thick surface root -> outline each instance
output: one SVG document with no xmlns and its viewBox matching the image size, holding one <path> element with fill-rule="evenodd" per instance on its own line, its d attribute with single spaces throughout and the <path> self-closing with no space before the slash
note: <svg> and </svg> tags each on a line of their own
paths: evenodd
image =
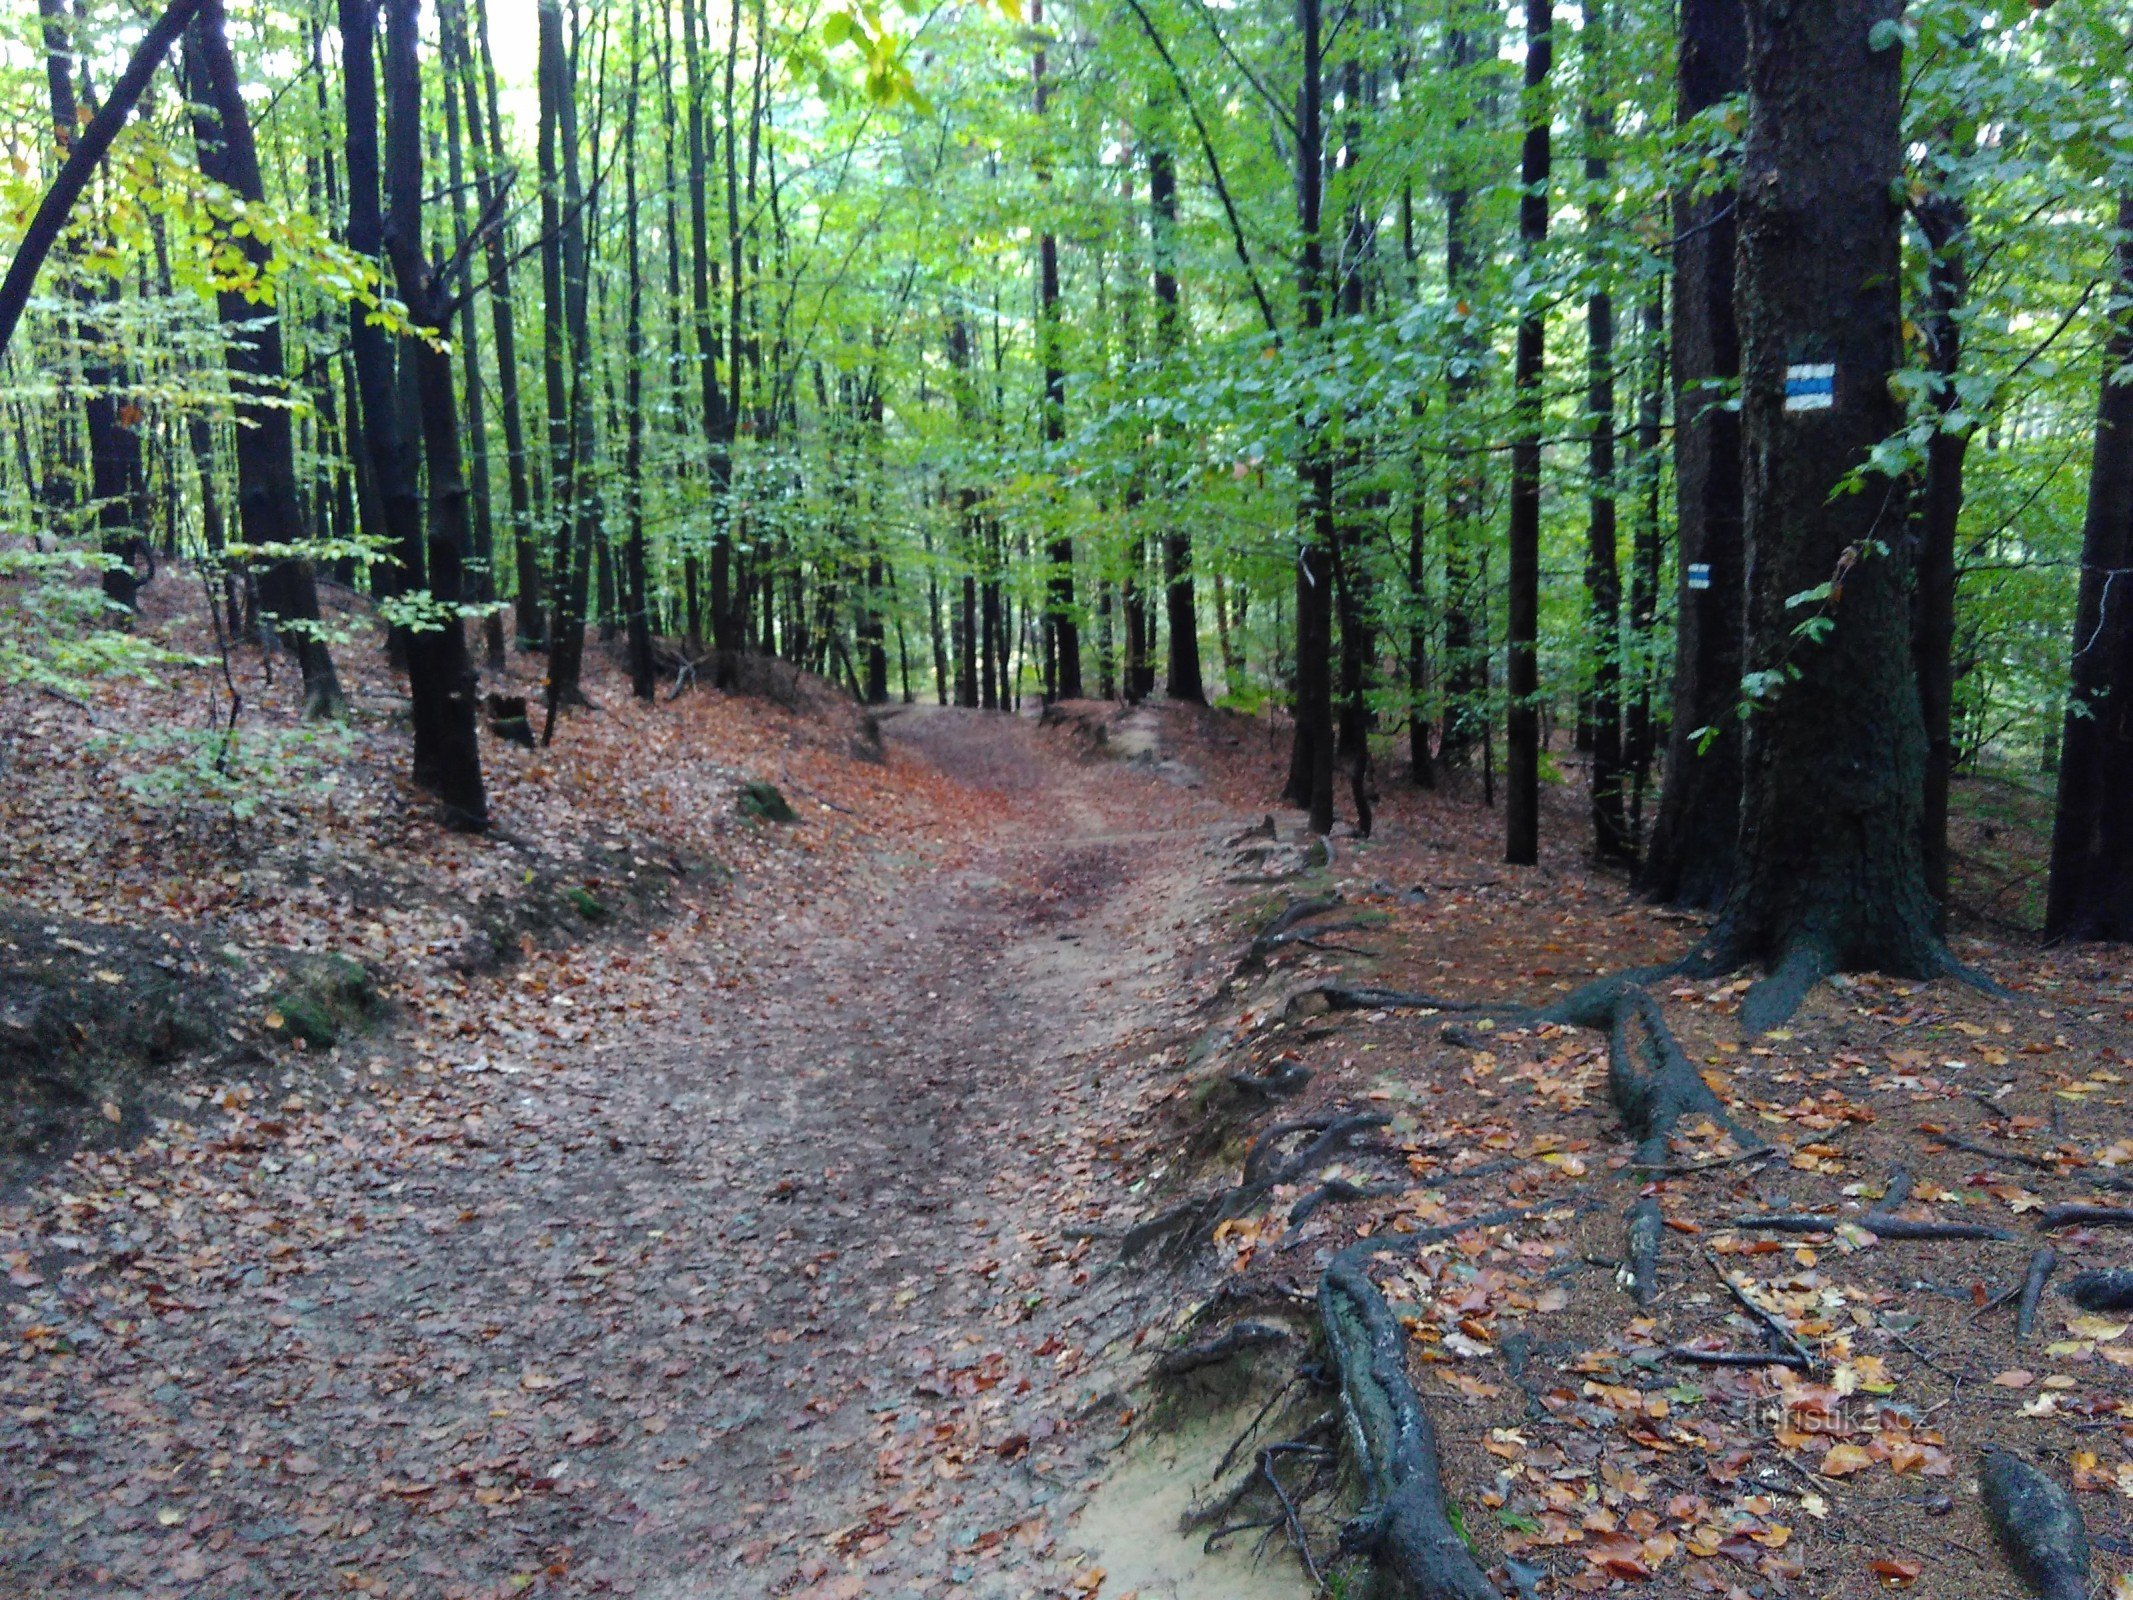
<svg viewBox="0 0 2133 1600">
<path fill-rule="evenodd" d="M 1987 1450 L 1979 1477 L 1986 1516 L 2017 1570 L 2040 1600 L 2087 1600 L 2090 1583 L 2090 1551 L 2081 1514 L 2068 1490 L 2028 1462 L 2005 1450 Z"/>
<path fill-rule="evenodd" d="M 2083 1309 L 2097 1312 L 2133 1309 L 2133 1268 L 2078 1272 L 2064 1281 L 2059 1292 L 2067 1299 Z"/>
<path fill-rule="evenodd" d="M 1435 1431 L 1408 1376 L 1405 1363 L 1406 1335 L 1359 1260 L 1337 1258 L 1321 1279 L 1318 1302 L 1329 1349 L 1340 1378 L 1342 1414 L 1371 1503 L 1355 1540 L 1367 1548 L 1393 1593 L 1414 1600 L 1500 1600 L 1452 1523 L 1440 1468 Z"/>
</svg>

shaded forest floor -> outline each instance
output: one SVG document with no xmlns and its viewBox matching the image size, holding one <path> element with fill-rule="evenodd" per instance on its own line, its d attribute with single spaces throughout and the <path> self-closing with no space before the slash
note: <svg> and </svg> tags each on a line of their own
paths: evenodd
<svg viewBox="0 0 2133 1600">
<path fill-rule="evenodd" d="M 0 956 L 29 977 L 0 1000 L 13 1145 L 0 1237 L 9 1361 L 0 1365 L 0 1588 L 27 1595 L 1233 1596 L 1309 1593 L 1291 1535 L 1329 1566 L 1354 1488 L 1320 1463 L 1329 1401 L 1309 1352 L 1317 1271 L 1351 1237 L 1420 1235 L 1372 1265 L 1402 1318 L 1470 1540 L 1510 1593 L 1996 1597 L 2016 1588 L 1977 1511 L 1977 1447 L 2012 1444 L 2076 1489 L 2105 1579 L 2133 1548 L 2133 1333 L 2048 1293 L 2027 1341 L 1998 1297 L 2023 1277 L 2048 1203 L 2127 1198 L 2106 1184 L 2133 1169 L 2133 972 L 2118 951 L 2045 954 L 1978 933 L 1958 941 L 2010 996 L 1858 978 L 1822 990 L 1780 1035 L 1739 1038 L 1736 984 L 1680 985 L 1661 996 L 1692 1061 L 1771 1150 L 1749 1160 L 1715 1128 L 1687 1128 L 1671 1174 L 1638 1173 L 1607 1097 L 1605 1040 L 1563 1029 L 1445 1034 L 1445 1015 L 1320 1008 L 1307 991 L 1336 980 L 1529 1000 L 1689 944 L 1695 921 L 1641 906 L 1584 861 L 1573 786 L 1550 794 L 1543 865 L 1502 868 L 1498 818 L 1465 797 L 1386 790 L 1377 837 L 1307 857 L 1289 815 L 1257 837 L 1283 750 L 1267 724 L 1173 708 L 1075 708 L 1057 724 L 916 707 L 865 723 L 799 683 L 783 705 L 700 692 L 640 711 L 606 667 L 550 752 L 486 741 L 501 832 L 479 842 L 436 835 L 406 788 L 385 664 L 361 657 L 355 730 L 249 815 L 148 802 L 121 782 L 144 758 L 108 736 L 202 714 L 142 690 L 10 708 Z M 1276 1126 L 1380 1115 L 1368 1137 L 1121 1262 L 1125 1236 L 1182 1199 L 1228 1195 Z M 1725 1272 L 1814 1349 L 1815 1370 L 1703 1367 L 1681 1352 L 1760 1349 Z M 1617 1281 L 1626 1206 L 1644 1190 L 1665 1213 L 1658 1300 L 1640 1311 Z M 1918 1243 L 1875 1236 L 1868 1214 L 1901 1168 L 1913 1216 L 1989 1223 L 2008 1240 Z M 1235 1358 L 1158 1378 L 1158 1358 L 1246 1319 L 1264 1331 Z M 2059 1278 L 2133 1254 L 2126 1232 L 2055 1229 Z M 325 953 L 362 962 L 368 985 L 311 1028 Z M 746 780 L 777 782 L 801 820 L 764 823 L 738 803 Z M 1281 944 L 1251 945 L 1285 907 L 1338 898 Z M 1761 1212 L 1816 1212 L 1827 1228 L 1776 1235 L 1738 1225 Z M 1174 1517 L 1245 1490 L 1186 1540 Z M 1296 1517 L 1247 1478 L 1271 1458 Z M 242 659 L 249 704 L 282 704 Z"/>
</svg>

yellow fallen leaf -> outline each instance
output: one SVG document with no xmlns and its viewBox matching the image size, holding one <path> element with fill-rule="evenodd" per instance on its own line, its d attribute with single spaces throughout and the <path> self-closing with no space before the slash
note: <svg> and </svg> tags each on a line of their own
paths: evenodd
<svg viewBox="0 0 2133 1600">
<path fill-rule="evenodd" d="M 1861 1447 L 1845 1442 L 1832 1444 L 1818 1469 L 1823 1475 L 1831 1477 L 1844 1477 L 1864 1470 L 1873 1465 L 1873 1458 Z"/>
<path fill-rule="evenodd" d="M 2034 1375 L 2025 1369 L 2009 1369 L 1998 1374 L 1990 1380 L 1993 1385 L 2013 1389 L 2025 1388 L 2034 1380 Z"/>
<path fill-rule="evenodd" d="M 2096 1315 L 2084 1313 L 2068 1317 L 2066 1323 L 2068 1330 L 2080 1338 L 2093 1340 L 2102 1343 L 2114 1341 L 2124 1335 L 2131 1324 Z"/>
</svg>

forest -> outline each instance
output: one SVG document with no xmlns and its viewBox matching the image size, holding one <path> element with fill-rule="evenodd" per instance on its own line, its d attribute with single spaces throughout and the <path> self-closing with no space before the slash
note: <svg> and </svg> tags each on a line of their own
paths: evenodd
<svg viewBox="0 0 2133 1600">
<path fill-rule="evenodd" d="M 1879 1593 L 2133 1595 L 2124 1091 L 2133 1030 L 2133 291 L 2133 32 L 2098 0 L 0 0 L 0 1263 L 0 1568 L 23 1594 L 1410 1595 Z"/>
</svg>

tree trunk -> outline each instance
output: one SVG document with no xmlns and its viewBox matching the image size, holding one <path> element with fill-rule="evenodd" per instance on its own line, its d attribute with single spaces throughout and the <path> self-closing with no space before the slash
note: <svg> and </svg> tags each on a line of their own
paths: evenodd
<svg viewBox="0 0 2133 1600">
<path fill-rule="evenodd" d="M 545 641 L 537 522 L 534 513 L 520 390 L 511 268 L 514 255 L 510 230 L 501 218 L 489 231 L 485 243 L 498 383 L 498 403 L 505 438 L 507 489 L 511 509 L 515 584 L 514 626 L 520 651 L 540 649 Z M 471 53 L 462 58 L 467 121 L 479 180 L 478 191 L 485 215 L 498 201 L 504 144 L 485 0 L 473 0 L 472 41 L 479 54 L 484 91 L 482 108 L 476 107 Z M 482 137 L 485 113 L 487 138 Z"/>
<path fill-rule="evenodd" d="M 1742 1026 L 1754 1033 L 1785 1017 L 1814 978 L 1834 969 L 1873 968 L 1921 978 L 1946 969 L 1923 874 L 1918 823 L 1925 745 L 1910 643 L 1910 586 L 1900 485 L 1870 476 L 1862 493 L 1832 493 L 1904 419 L 1887 380 L 1901 359 L 1899 212 L 1901 47 L 1893 28 L 1902 0 L 1826 0 L 1817 6 L 1750 0 L 1749 117 L 1740 188 L 1739 320 L 1742 338 L 1744 499 L 1755 701 L 1744 768 L 1742 848 L 1717 943 L 1733 961 L 1766 960 L 1773 974 L 1743 1000 Z M 1797 598 L 1821 590 L 1819 605 Z"/>
<path fill-rule="evenodd" d="M 1940 424 L 1928 443 L 1925 475 L 1918 513 L 1914 656 L 1927 743 L 1921 830 L 1927 888 L 1945 914 L 1949 891 L 1948 810 L 1953 758 L 1952 702 L 1955 677 L 1953 655 L 1957 582 L 1955 548 L 1964 495 L 1963 473 L 1970 431 L 1967 424 L 1949 424 L 1959 404 L 1955 383 L 1961 360 L 1961 317 L 1968 289 L 1969 216 L 1963 196 L 1948 187 L 1957 180 L 1944 174 L 1913 209 L 1930 255 L 1919 327 L 1929 372 L 1936 382 L 1932 403 Z M 1932 147 L 1952 162 L 1954 130 L 1944 128 Z"/>
<path fill-rule="evenodd" d="M 424 556 L 428 595 L 438 614 L 410 630 L 407 646 L 408 670 L 417 745 L 416 772 L 437 793 L 448 825 L 461 831 L 481 831 L 488 821 L 477 734 L 477 675 L 469 656 L 459 607 L 465 599 L 464 570 L 469 547 L 467 494 L 461 470 L 453 376 L 448 351 L 423 338 L 407 340 L 418 399 L 417 411 L 429 500 Z M 388 0 L 385 59 L 387 212 L 382 237 L 399 293 L 418 325 L 442 328 L 450 320 L 422 246 L 421 77 L 417 54 L 419 0 Z M 344 0 L 344 18 L 351 3 L 368 10 L 368 0 Z M 370 35 L 365 31 L 356 45 L 367 53 Z M 356 112 L 351 94 L 351 129 Z"/>
<path fill-rule="evenodd" d="M 719 376 L 720 336 L 710 305 L 711 284 L 707 199 L 707 160 L 704 102 L 708 82 L 698 38 L 700 0 L 682 0 L 684 60 L 689 82 L 688 124 L 689 188 L 691 232 L 691 299 L 698 344 L 702 421 L 707 449 L 706 486 L 714 504 L 708 598 L 714 648 L 722 652 L 731 646 L 731 622 L 725 615 L 730 584 L 730 539 L 724 522 L 730 479 L 734 423 Z M 697 580 L 698 562 L 692 550 L 689 560 L 689 629 L 694 650 L 701 625 L 702 601 Z"/>
<path fill-rule="evenodd" d="M 1723 903 L 1733 873 L 1740 823 L 1742 732 L 1736 710 L 1744 661 L 1745 575 L 1740 414 L 1727 401 L 1742 364 L 1735 313 L 1736 197 L 1729 189 L 1700 199 L 1678 196 L 1674 208 L 1674 323 L 1675 469 L 1679 566 L 1671 730 L 1661 802 L 1637 886 L 1652 899 L 1710 909 Z M 1683 0 L 1679 60 L 1679 117 L 1683 121 L 1743 88 L 1746 44 L 1743 0 Z"/>
<path fill-rule="evenodd" d="M 1081 699 L 1083 692 L 1080 643 L 1075 596 L 1074 551 L 1071 537 L 1061 533 L 1049 546 L 1044 649 L 1052 670 L 1047 679 L 1047 694 L 1058 699 Z M 1056 451 L 1065 439 L 1065 380 L 1060 351 L 1060 286 L 1057 239 L 1047 223 L 1039 237 L 1040 310 L 1037 334 L 1042 372 L 1042 437 L 1049 452 Z M 1042 0 L 1029 0 L 1029 23 L 1040 41 L 1033 55 L 1033 105 L 1041 136 L 1048 100 L 1047 53 L 1043 45 Z M 1041 155 L 1037 164 L 1040 207 L 1049 205 L 1050 157 Z"/>
<path fill-rule="evenodd" d="M 625 408 L 626 412 L 625 478 L 626 506 L 625 586 L 627 591 L 627 633 L 633 695 L 649 704 L 655 698 L 655 672 L 648 610 L 643 482 L 644 411 L 643 396 L 644 338 L 640 224 L 638 214 L 637 162 L 641 7 L 638 0 L 631 0 L 629 31 L 630 68 L 624 131 L 624 225 L 627 287 Z"/>
<path fill-rule="evenodd" d="M 1519 223 L 1521 255 L 1528 271 L 1528 300 L 1518 324 L 1514 365 L 1514 402 L 1518 431 L 1512 442 L 1507 563 L 1506 861 L 1517 865 L 1537 862 L 1540 733 L 1537 655 L 1543 349 L 1546 307 L 1533 280 L 1546 241 L 1551 157 L 1547 81 L 1552 61 L 1552 0 L 1526 0 L 1525 114 L 1528 119 L 1522 148 Z"/>
<path fill-rule="evenodd" d="M 1643 807 L 1655 746 L 1652 648 L 1663 555 L 1661 451 L 1665 388 L 1667 379 L 1663 289 L 1655 286 L 1641 314 L 1641 341 L 1646 369 L 1642 380 L 1636 431 L 1633 437 L 1634 463 L 1625 475 L 1638 493 L 1638 515 L 1633 539 L 1629 602 L 1629 625 L 1637 668 L 1626 716 L 1625 759 L 1629 777 L 1627 834 L 1633 848 L 1642 837 Z"/>
<path fill-rule="evenodd" d="M 84 127 L 80 122 L 74 83 L 74 54 L 64 0 L 39 0 L 46 53 L 48 90 L 55 135 L 68 154 L 18 250 L 0 294 L 0 351 L 26 304 L 37 271 L 94 168 L 145 88 L 153 71 L 185 23 L 170 26 L 175 7 L 143 43 L 107 105 Z M 106 564 L 100 584 L 110 606 L 130 614 L 135 608 L 146 538 L 145 520 L 137 515 L 137 487 L 142 474 L 140 439 L 120 406 L 123 372 L 108 353 L 109 335 L 83 317 L 72 324 L 82 348 L 83 416 L 88 448 L 92 507 Z M 94 305 L 95 294 L 85 287 L 73 291 L 78 306 Z M 196 8 L 184 5 L 186 18 Z"/>
<path fill-rule="evenodd" d="M 2119 200 L 2117 251 L 2120 305 L 2106 346 L 2087 501 L 2067 709 L 2061 738 L 2045 927 L 2048 939 L 2125 941 L 2133 936 L 2133 577 L 2133 388 L 2117 376 L 2133 358 L 2133 228 L 2133 191 Z"/>
<path fill-rule="evenodd" d="M 236 416 L 237 513 L 244 543 L 265 547 L 299 544 L 306 534 L 298 499 L 294 433 L 287 399 L 280 316 L 272 303 L 262 307 L 235 290 L 218 293 L 218 314 L 226 329 L 227 357 Z M 264 204 L 265 196 L 248 114 L 228 41 L 222 0 L 203 0 L 184 41 L 185 78 L 201 172 L 251 204 Z M 265 558 L 256 576 L 264 621 L 298 661 L 304 688 L 304 714 L 315 719 L 340 715 L 346 708 L 323 632 L 312 570 L 309 561 L 286 553 Z M 272 251 L 254 234 L 235 241 L 253 270 L 265 281 Z"/>
<path fill-rule="evenodd" d="M 1621 696 L 1622 671 L 1621 598 L 1617 532 L 1615 342 L 1614 309 L 1602 235 L 1608 216 L 1602 192 L 1609 176 L 1609 144 L 1613 136 L 1608 79 L 1607 23 L 1604 0 L 1586 0 L 1580 40 L 1584 63 L 1585 178 L 1591 191 L 1586 217 L 1594 285 L 1587 304 L 1589 525 L 1585 574 L 1592 660 L 1590 715 L 1592 754 L 1590 796 L 1596 853 L 1604 859 L 1624 859 L 1635 853 L 1624 807 Z"/>
<path fill-rule="evenodd" d="M 1487 455 L 1469 435 L 1469 413 L 1483 383 L 1489 340 L 1480 307 L 1488 261 L 1481 234 L 1481 212 L 1473 197 L 1469 130 L 1475 118 L 1465 98 L 1473 93 L 1479 67 L 1494 61 L 1499 24 L 1493 12 L 1462 0 L 1453 0 L 1454 15 L 1446 37 L 1445 66 L 1452 94 L 1461 98 L 1444 179 L 1446 284 L 1454 320 L 1448 336 L 1451 357 L 1445 383 L 1447 470 L 1445 496 L 1442 672 L 1445 694 L 1440 716 L 1439 757 L 1463 763 L 1477 739 L 1487 740 L 1488 643 L 1486 589 L 1477 582 L 1478 525 L 1487 482 Z"/>
<path fill-rule="evenodd" d="M 1435 788 L 1435 768 L 1431 745 L 1432 729 L 1428 707 L 1429 653 L 1427 570 L 1428 496 L 1427 460 L 1423 447 L 1423 425 L 1426 407 L 1426 396 L 1419 388 L 1409 404 L 1414 441 L 1408 460 L 1407 594 L 1407 639 L 1406 662 L 1408 733 L 1411 784 L 1420 789 Z M 1403 183 L 1400 212 L 1403 250 L 1410 293 L 1420 294 L 1419 265 L 1413 186 Z"/>
<path fill-rule="evenodd" d="M 1325 835 L 1333 826 L 1334 727 L 1332 717 L 1332 661 L 1333 552 L 1337 535 L 1333 457 L 1322 427 L 1307 416 L 1300 419 L 1306 434 L 1299 466 L 1295 726 L 1285 798 L 1307 809 L 1310 830 Z M 1326 291 L 1322 226 L 1323 176 L 1323 77 L 1321 0 L 1295 0 L 1303 56 L 1295 156 L 1295 171 L 1300 244 L 1298 283 L 1303 345 L 1315 348 L 1326 320 Z"/>
<path fill-rule="evenodd" d="M 1168 648 L 1165 692 L 1169 699 L 1205 705 L 1200 654 L 1190 528 L 1182 517 L 1173 517 L 1161 538 Z M 1169 149 L 1155 144 L 1148 155 L 1151 248 L 1158 354 L 1166 363 L 1177 358 L 1182 342 L 1183 325 L 1176 265 L 1177 195 L 1175 168 Z M 1129 697 L 1137 699 L 1145 692 L 1136 666 L 1129 668 Z M 1141 637 L 1135 663 L 1146 658 L 1146 639 Z M 1138 586 L 1129 605 L 1138 605 Z"/>
<path fill-rule="evenodd" d="M 459 298 L 457 343 L 465 401 L 473 539 L 469 573 L 471 598 L 489 608 L 481 623 L 486 659 L 491 671 L 502 672 L 506 659 L 502 617 L 492 604 L 497 599 L 495 533 L 479 334 L 478 302 L 470 259 L 461 264 L 470 281 Z M 466 209 L 465 142 L 461 124 L 461 97 L 455 90 L 464 77 L 460 62 L 466 51 L 465 31 L 452 0 L 439 0 L 438 23 L 452 235 L 455 257 L 471 251 Z M 481 185 L 477 185 L 475 228 L 486 220 L 479 208 Z"/>
</svg>

